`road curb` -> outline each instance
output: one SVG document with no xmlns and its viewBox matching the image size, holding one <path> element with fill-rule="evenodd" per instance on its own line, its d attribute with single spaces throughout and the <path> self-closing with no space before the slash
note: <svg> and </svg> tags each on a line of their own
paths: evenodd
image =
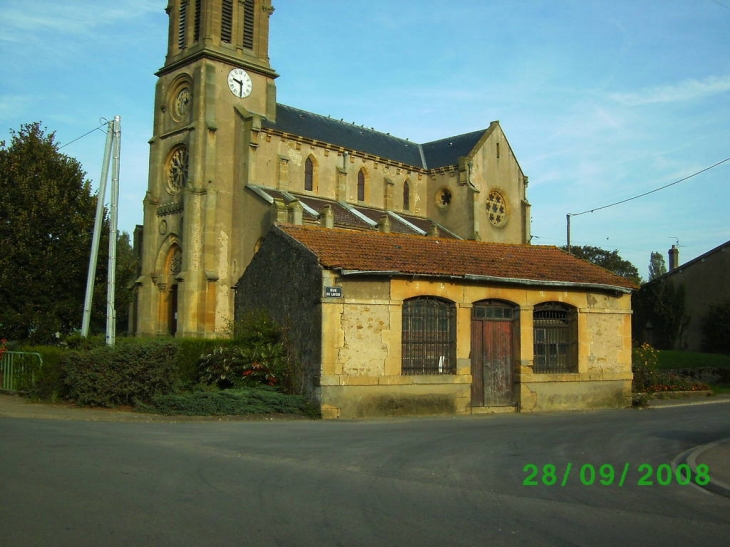
<svg viewBox="0 0 730 547">
<path fill-rule="evenodd" d="M 717 441 L 691 449 L 681 454 L 674 460 L 673 465 L 676 472 L 677 465 L 685 464 L 689 466 L 693 474 L 693 478 L 697 476 L 698 458 L 704 453 L 710 450 L 715 449 L 725 444 L 730 444 L 730 439 L 722 439 Z M 693 483 L 698 487 L 730 499 L 730 485 L 718 479 L 716 474 L 714 477 L 710 472 L 710 481 L 705 485 L 700 485 L 693 481 Z"/>
</svg>

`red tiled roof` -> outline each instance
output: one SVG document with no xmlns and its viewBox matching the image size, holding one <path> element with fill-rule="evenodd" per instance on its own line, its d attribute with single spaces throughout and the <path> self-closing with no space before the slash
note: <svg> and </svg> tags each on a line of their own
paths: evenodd
<svg viewBox="0 0 730 547">
<path fill-rule="evenodd" d="M 599 286 L 632 289 L 637 288 L 632 282 L 605 269 L 571 255 L 553 246 L 524 245 L 492 243 L 399 234 L 287 225 L 278 225 L 278 229 L 308 248 L 325 268 L 350 272 L 391 272 L 396 274 L 491 279 L 497 281 L 551 285 Z"/>
</svg>

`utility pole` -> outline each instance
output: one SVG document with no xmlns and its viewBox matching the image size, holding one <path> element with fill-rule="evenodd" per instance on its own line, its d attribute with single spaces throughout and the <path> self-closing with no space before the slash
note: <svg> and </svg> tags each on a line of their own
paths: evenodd
<svg viewBox="0 0 730 547">
<path fill-rule="evenodd" d="M 571 254 L 571 214 L 567 214 L 566 216 L 567 220 L 567 252 Z"/>
<path fill-rule="evenodd" d="M 115 340 L 116 313 L 114 305 L 116 259 L 116 250 L 118 218 L 118 205 L 121 131 L 121 116 L 115 116 L 114 120 L 107 123 L 107 136 L 104 153 L 97 204 L 91 252 L 88 271 L 81 334 L 84 338 L 88 337 L 98 252 L 102 227 L 104 210 L 104 204 L 110 161 L 113 155 L 112 170 L 112 180 L 108 270 L 106 344 L 113 347 Z"/>
</svg>

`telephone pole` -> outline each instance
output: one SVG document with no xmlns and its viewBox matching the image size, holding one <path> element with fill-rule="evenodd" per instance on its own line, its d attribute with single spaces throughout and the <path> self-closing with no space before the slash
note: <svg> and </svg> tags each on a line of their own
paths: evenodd
<svg viewBox="0 0 730 547">
<path fill-rule="evenodd" d="M 115 116 L 113 121 L 108 122 L 107 129 L 107 136 L 104 153 L 97 204 L 91 252 L 88 271 L 81 334 L 84 338 L 88 338 L 97 261 L 104 211 L 104 205 L 110 160 L 112 164 L 112 182 L 110 212 L 109 256 L 108 263 L 107 303 L 106 345 L 114 346 L 116 333 L 115 289 L 116 255 L 116 246 L 118 230 L 118 207 L 121 129 L 121 116 Z"/>
</svg>

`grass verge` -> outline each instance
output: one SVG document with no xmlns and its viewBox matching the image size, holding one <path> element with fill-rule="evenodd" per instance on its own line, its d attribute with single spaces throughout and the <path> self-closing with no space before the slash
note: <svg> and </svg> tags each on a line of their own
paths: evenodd
<svg viewBox="0 0 730 547">
<path fill-rule="evenodd" d="M 663 370 L 670 369 L 676 369 L 710 367 L 726 367 L 730 368 L 730 355 L 705 353 L 668 350 L 660 350 L 658 353 L 658 368 Z"/>
</svg>

